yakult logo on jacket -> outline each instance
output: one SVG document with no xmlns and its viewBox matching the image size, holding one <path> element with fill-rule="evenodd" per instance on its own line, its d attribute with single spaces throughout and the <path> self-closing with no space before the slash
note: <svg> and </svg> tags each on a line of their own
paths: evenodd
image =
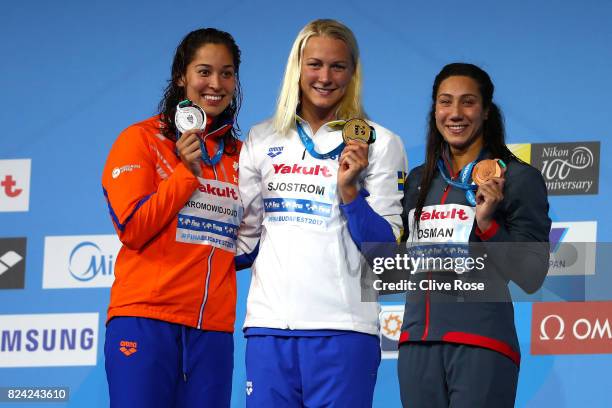
<svg viewBox="0 0 612 408">
<path fill-rule="evenodd" d="M 441 211 L 434 209 L 430 211 L 423 211 L 420 217 L 422 221 L 429 220 L 455 219 L 462 220 L 467 220 L 470 218 L 463 209 L 452 208 L 452 210 Z"/>
<path fill-rule="evenodd" d="M 421 225 L 418 229 L 414 228 L 410 228 L 409 242 L 428 240 L 430 242 L 446 243 L 453 242 L 463 245 L 468 242 L 473 226 L 473 222 L 475 215 L 475 208 L 458 204 L 444 204 L 442 205 L 432 205 L 423 207 L 423 211 L 420 216 Z M 410 223 L 414 222 L 416 209 L 412 209 L 409 213 Z M 448 247 L 447 250 L 454 248 L 453 250 L 459 250 L 459 247 Z"/>
<path fill-rule="evenodd" d="M 310 175 L 328 177 L 332 177 L 332 174 L 327 166 L 322 166 L 318 165 L 314 166 L 302 166 L 297 164 L 289 165 L 280 163 L 282 164 L 273 164 L 275 174 L 295 174 Z"/>
<path fill-rule="evenodd" d="M 214 186 L 208 183 L 204 184 L 200 184 L 198 188 L 202 193 L 209 194 L 214 196 L 231 198 L 236 201 L 239 199 L 238 194 L 235 189 L 228 187 L 222 187 Z"/>
<path fill-rule="evenodd" d="M 533 310 L 531 334 L 531 354 L 595 354 L 612 353 L 612 300 L 603 302 L 583 302 L 533 303 Z"/>
</svg>

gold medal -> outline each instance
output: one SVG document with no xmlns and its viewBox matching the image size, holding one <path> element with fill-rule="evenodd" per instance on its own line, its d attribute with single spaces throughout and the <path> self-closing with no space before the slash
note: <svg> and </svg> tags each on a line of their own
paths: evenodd
<svg viewBox="0 0 612 408">
<path fill-rule="evenodd" d="M 476 185 L 482 185 L 490 179 L 496 177 L 500 177 L 502 174 L 502 168 L 499 163 L 497 159 L 486 159 L 482 160 L 475 165 L 472 171 L 472 179 Z"/>
<path fill-rule="evenodd" d="M 369 144 L 375 142 L 375 137 L 373 137 L 373 128 L 369 126 L 367 122 L 362 119 L 355 118 L 347 121 L 344 125 L 342 132 L 342 136 L 345 143 L 351 140 L 356 140 L 365 143 Z"/>
</svg>

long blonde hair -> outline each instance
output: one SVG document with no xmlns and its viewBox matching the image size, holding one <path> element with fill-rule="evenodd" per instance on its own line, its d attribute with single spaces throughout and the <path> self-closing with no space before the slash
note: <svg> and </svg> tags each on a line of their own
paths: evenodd
<svg viewBox="0 0 612 408">
<path fill-rule="evenodd" d="M 296 110 L 300 102 L 300 76 L 302 55 L 307 42 L 312 36 L 324 36 L 341 40 L 346 44 L 349 49 L 354 69 L 351 80 L 343 97 L 337 109 L 336 115 L 337 119 L 348 119 L 356 117 L 364 118 L 365 114 L 361 103 L 361 69 L 358 46 L 354 35 L 350 29 L 338 21 L 330 19 L 318 19 L 309 23 L 301 30 L 293 44 L 289 55 L 280 93 L 277 101 L 277 105 L 273 120 L 274 127 L 280 134 L 286 134 L 294 124 Z"/>
</svg>

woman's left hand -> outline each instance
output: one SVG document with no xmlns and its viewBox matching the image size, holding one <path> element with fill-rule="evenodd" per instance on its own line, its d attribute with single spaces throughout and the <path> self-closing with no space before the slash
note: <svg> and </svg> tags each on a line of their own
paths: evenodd
<svg viewBox="0 0 612 408">
<path fill-rule="evenodd" d="M 356 198 L 358 191 L 356 184 L 359 175 L 369 164 L 368 157 L 369 145 L 365 143 L 357 141 L 349 141 L 343 150 L 340 156 L 338 173 L 337 178 L 337 184 L 341 199 L 344 204 L 348 204 Z"/>
<path fill-rule="evenodd" d="M 502 177 L 495 177 L 480 185 L 476 193 L 476 219 L 478 227 L 481 231 L 486 231 L 490 226 L 493 219 L 493 215 L 497 207 L 504 197 L 503 195 L 503 191 L 505 180 L 502 173 Z"/>
</svg>

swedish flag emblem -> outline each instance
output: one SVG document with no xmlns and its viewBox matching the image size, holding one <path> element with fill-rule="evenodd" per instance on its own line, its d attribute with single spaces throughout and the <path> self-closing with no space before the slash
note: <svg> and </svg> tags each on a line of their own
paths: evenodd
<svg viewBox="0 0 612 408">
<path fill-rule="evenodd" d="M 402 171 L 398 171 L 397 173 L 398 181 L 397 179 L 398 187 L 398 191 L 404 191 L 404 183 L 407 175 L 406 172 Z"/>
</svg>

